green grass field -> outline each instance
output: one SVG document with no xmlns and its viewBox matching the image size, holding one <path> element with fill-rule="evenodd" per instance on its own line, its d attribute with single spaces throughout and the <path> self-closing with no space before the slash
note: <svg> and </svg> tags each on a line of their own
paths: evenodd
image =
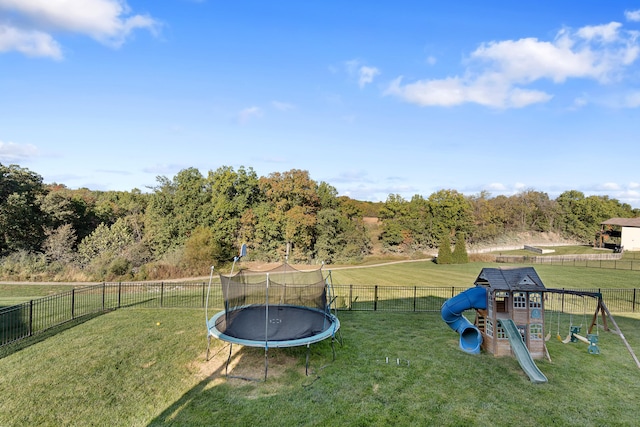
<svg viewBox="0 0 640 427">
<path fill-rule="evenodd" d="M 471 287 L 483 267 L 503 268 L 516 267 L 510 264 L 482 263 L 477 262 L 459 265 L 438 265 L 430 261 L 419 261 L 362 268 L 340 269 L 331 270 L 332 283 L 344 285 L 351 284 L 394 286 Z M 620 288 L 627 289 L 640 287 L 640 272 L 636 271 L 562 266 L 540 265 L 533 265 L 547 288 L 597 289 L 602 288 Z"/>
<path fill-rule="evenodd" d="M 458 349 L 458 335 L 446 326 L 437 313 L 341 312 L 343 346 L 337 345 L 335 362 L 328 340 L 311 346 L 310 376 L 304 376 L 306 347 L 268 350 L 269 378 L 264 382 L 225 378 L 224 366 L 230 347 L 214 339 L 213 359 L 205 362 L 206 337 L 203 309 L 126 308 L 76 321 L 21 342 L 0 348 L 0 426 L 46 425 L 77 425 L 141 426 L 154 425 L 358 426 L 417 425 L 485 426 L 490 425 L 521 426 L 555 425 L 568 426 L 637 426 L 637 400 L 640 395 L 640 371 L 618 335 L 599 330 L 600 355 L 589 355 L 585 343 L 563 344 L 554 337 L 547 344 L 552 361 L 542 360 L 536 362 L 549 380 L 547 384 L 532 384 L 514 358 L 467 354 Z M 482 268 L 496 265 L 476 263 L 454 266 L 440 266 L 426 261 L 367 268 L 332 271 L 333 283 L 417 286 L 471 286 Z M 625 288 L 638 287 L 639 272 L 562 267 L 535 266 L 547 287 L 590 288 L 606 287 Z M 263 378 L 265 353 L 262 349 L 234 347 L 230 374 L 255 378 Z M 615 318 L 632 347 L 640 353 L 640 314 L 616 314 Z M 0 298 L 21 298 L 20 292 L 49 294 L 49 288 L 36 286 L 28 290 L 9 285 L 0 288 Z M 558 329 L 564 336 L 570 320 L 565 314 Z M 554 336 L 557 332 L 554 325 L 548 326 Z"/>
<path fill-rule="evenodd" d="M 304 376 L 305 348 L 269 350 L 269 377 L 266 383 L 224 378 L 224 366 L 229 347 L 214 341 L 216 356 L 206 363 L 203 313 L 192 309 L 124 309 L 94 318 L 0 358 L 0 426 L 45 425 L 104 425 L 117 426 L 184 425 L 276 426 L 289 425 L 401 426 L 410 425 L 577 425 L 634 425 L 637 421 L 637 398 L 640 394 L 640 373 L 617 335 L 600 332 L 601 355 L 588 355 L 585 344 L 563 344 L 553 338 L 548 344 L 553 363 L 544 360 L 537 363 L 550 381 L 545 384 L 532 384 L 512 357 L 498 358 L 485 354 L 471 356 L 457 349 L 458 336 L 441 321 L 438 314 L 349 312 L 341 314 L 343 345 L 336 346 L 337 358 L 333 362 L 328 341 L 311 346 L 310 376 Z M 234 353 L 231 374 L 259 378 L 263 377 L 264 350 L 244 347 Z M 640 319 L 620 316 L 616 318 L 630 343 L 640 345 Z"/>
<path fill-rule="evenodd" d="M 29 301 L 30 300 L 71 290 L 75 286 L 71 285 L 52 285 L 32 284 L 26 285 L 0 284 L 0 307 L 14 305 Z"/>
</svg>

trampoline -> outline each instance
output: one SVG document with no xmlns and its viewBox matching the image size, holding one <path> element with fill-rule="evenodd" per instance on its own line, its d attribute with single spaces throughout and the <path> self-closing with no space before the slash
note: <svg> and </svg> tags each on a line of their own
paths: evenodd
<svg viewBox="0 0 640 427">
<path fill-rule="evenodd" d="M 220 275 L 223 300 L 225 309 L 208 318 L 207 313 L 207 361 L 209 357 L 210 339 L 215 338 L 230 343 L 229 355 L 225 372 L 228 368 L 231 357 L 233 344 L 252 347 L 260 347 L 265 349 L 265 380 L 268 372 L 268 360 L 267 353 L 269 348 L 307 346 L 307 354 L 305 370 L 308 375 L 309 353 L 311 344 L 330 338 L 334 360 L 335 356 L 334 340 L 340 326 L 337 316 L 331 312 L 331 286 L 323 277 L 322 269 L 306 270 L 297 270 L 285 263 L 268 271 L 243 270 L 234 275 Z"/>
</svg>

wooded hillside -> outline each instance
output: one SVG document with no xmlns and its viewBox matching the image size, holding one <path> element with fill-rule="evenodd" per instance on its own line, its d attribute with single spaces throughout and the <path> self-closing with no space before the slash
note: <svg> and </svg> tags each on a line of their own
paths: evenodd
<svg viewBox="0 0 640 427">
<path fill-rule="evenodd" d="M 602 221 L 612 217 L 634 217 L 640 215 L 637 209 L 605 196 L 587 196 L 576 190 L 566 191 L 554 200 L 542 192 L 527 190 L 512 196 L 491 196 L 488 192 L 468 197 L 455 190 L 444 189 L 428 196 L 414 195 L 410 201 L 392 193 L 384 203 L 360 201 L 337 195 L 337 190 L 328 183 L 313 181 L 307 171 L 293 169 L 259 178 L 252 168 L 223 166 L 204 175 L 195 168 L 184 169 L 171 178 L 160 176 L 151 191 L 93 191 L 87 188 L 72 190 L 62 185 L 45 183 L 38 174 L 20 166 L 0 164 L 0 278 L 7 280 L 142 280 L 206 274 L 210 265 L 223 265 L 232 260 L 241 244 L 247 243 L 249 260 L 282 261 L 289 246 L 289 262 L 312 263 L 357 262 L 370 254 L 375 242 L 384 252 L 407 255 L 434 250 L 444 236 L 474 244 L 491 241 L 509 232 L 552 232 L 586 243 L 593 242 Z M 376 236 L 369 235 L 363 217 L 379 217 L 381 230 Z"/>
</svg>

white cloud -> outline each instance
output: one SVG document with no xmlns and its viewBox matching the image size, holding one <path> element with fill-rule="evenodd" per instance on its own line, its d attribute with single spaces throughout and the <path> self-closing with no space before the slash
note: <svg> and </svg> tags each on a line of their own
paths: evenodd
<svg viewBox="0 0 640 427">
<path fill-rule="evenodd" d="M 628 21 L 639 22 L 640 22 L 640 10 L 636 10 L 634 11 L 625 11 L 625 17 Z"/>
<path fill-rule="evenodd" d="M 263 116 L 263 112 L 261 108 L 254 106 L 243 109 L 238 114 L 237 118 L 239 123 L 244 124 L 250 120 L 254 118 L 258 118 Z"/>
<path fill-rule="evenodd" d="M 575 109 L 579 109 L 588 105 L 589 104 L 589 100 L 588 99 L 585 95 L 582 95 L 575 98 L 573 104 L 573 108 Z"/>
<path fill-rule="evenodd" d="M 372 83 L 376 75 L 380 74 L 380 71 L 375 67 L 361 66 L 358 71 L 359 75 L 358 83 L 360 88 L 363 88 L 367 84 Z"/>
<path fill-rule="evenodd" d="M 631 182 L 626 185 L 610 182 L 598 184 L 588 189 L 584 189 L 583 192 L 587 195 L 591 195 L 606 196 L 631 205 L 632 206 L 637 206 L 640 202 L 640 183 Z"/>
<path fill-rule="evenodd" d="M 605 182 L 607 183 L 602 183 L 599 187 L 599 189 L 607 191 L 618 190 L 622 189 L 621 188 L 621 186 L 619 184 L 611 182 Z"/>
<path fill-rule="evenodd" d="M 38 155 L 38 149 L 34 145 L 28 144 L 19 144 L 11 142 L 4 142 L 0 141 L 0 161 L 9 162 L 17 162 L 29 159 L 34 157 Z"/>
<path fill-rule="evenodd" d="M 613 42 L 617 40 L 619 36 L 619 30 L 622 26 L 622 24 L 617 22 L 613 22 L 604 25 L 590 26 L 586 26 L 579 29 L 576 33 L 579 37 L 589 41 L 594 40 L 600 40 L 609 43 Z"/>
<path fill-rule="evenodd" d="M 60 46 L 49 34 L 34 30 L 23 30 L 18 28 L 0 24 L 0 52 L 16 51 L 31 57 L 49 57 L 57 60 L 62 59 L 62 52 Z"/>
<path fill-rule="evenodd" d="M 467 81 L 458 77 L 435 80 L 420 81 L 402 86 L 402 77 L 398 77 L 390 85 L 384 94 L 398 96 L 408 102 L 423 106 L 445 106 L 449 107 L 471 102 L 490 107 L 501 108 L 520 108 L 530 104 L 548 101 L 553 96 L 540 91 L 523 89 L 511 87 L 507 84 L 498 80 L 493 81 L 489 78 L 478 79 L 474 81 Z"/>
<path fill-rule="evenodd" d="M 629 108 L 635 108 L 640 107 L 640 91 L 633 91 L 635 92 L 628 93 L 625 98 L 624 105 L 625 106 Z"/>
<path fill-rule="evenodd" d="M 357 78 L 358 84 L 361 89 L 366 85 L 372 83 L 375 77 L 380 74 L 379 68 L 362 65 L 360 61 L 356 59 L 353 60 L 347 61 L 346 60 L 345 64 L 348 74 Z"/>
<path fill-rule="evenodd" d="M 491 183 L 486 186 L 486 189 L 491 192 L 492 191 L 502 192 L 507 190 L 507 188 L 504 184 L 500 183 Z"/>
<path fill-rule="evenodd" d="M 523 183 L 517 182 L 514 184 L 514 188 L 518 191 L 522 191 L 526 189 L 527 189 L 527 185 Z"/>
<path fill-rule="evenodd" d="M 117 48 L 123 44 L 133 31 L 140 29 L 146 29 L 155 34 L 160 26 L 159 22 L 147 15 L 131 15 L 131 11 L 125 0 L 0 0 L 0 10 L 7 12 L 9 16 L 17 17 L 14 21 L 21 24 L 4 24 L 4 31 L 0 32 L 0 44 L 4 51 L 14 50 L 27 54 L 35 55 L 24 50 L 24 37 L 30 35 L 32 40 L 38 40 L 40 48 L 35 50 L 38 56 L 46 56 L 59 59 L 61 55 L 60 48 L 53 38 L 53 34 L 57 32 L 68 32 L 86 35 L 106 45 Z M 16 38 L 14 34 L 21 34 L 23 38 Z"/>
<path fill-rule="evenodd" d="M 467 67 L 462 75 L 437 79 L 427 79 L 403 84 L 403 78 L 399 77 L 391 82 L 385 93 L 397 96 L 408 102 L 423 106 L 454 106 L 466 103 L 473 103 L 496 108 L 520 108 L 530 105 L 549 101 L 553 95 L 528 86 L 544 79 L 559 84 L 569 79 L 591 79 L 603 84 L 620 79 L 627 67 L 640 58 L 640 41 L 637 32 L 623 30 L 620 23 L 612 22 L 604 25 L 583 27 L 574 32 L 563 28 L 552 41 L 542 41 L 536 38 L 527 38 L 483 43 L 470 54 Z"/>
</svg>

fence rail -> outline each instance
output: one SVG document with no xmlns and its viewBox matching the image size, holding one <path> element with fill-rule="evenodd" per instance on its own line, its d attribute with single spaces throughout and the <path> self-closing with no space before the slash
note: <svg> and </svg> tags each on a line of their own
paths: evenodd
<svg viewBox="0 0 640 427">
<path fill-rule="evenodd" d="M 573 255 L 559 256 L 522 256 L 506 255 L 496 256 L 495 261 L 499 263 L 526 264 L 539 264 L 557 266 L 585 267 L 606 269 L 627 270 L 640 271 L 640 260 L 636 259 L 608 257 L 605 254 L 601 255 L 590 256 L 586 255 L 577 256 Z"/>
<path fill-rule="evenodd" d="M 79 288 L 5 308 L 0 308 L 0 347 L 18 341 L 79 318 L 127 307 L 168 308 L 205 308 L 208 284 L 204 282 L 180 283 L 121 283 L 106 283 Z M 439 312 L 444 301 L 467 289 L 469 287 L 434 287 L 420 286 L 406 287 L 367 285 L 332 285 L 331 304 L 341 311 L 434 312 Z M 600 292 L 610 311 L 614 313 L 632 313 L 640 311 L 640 288 L 631 289 L 587 289 L 593 292 Z M 209 298 L 209 310 L 220 310 L 224 307 L 221 286 L 212 286 Z"/>
</svg>

